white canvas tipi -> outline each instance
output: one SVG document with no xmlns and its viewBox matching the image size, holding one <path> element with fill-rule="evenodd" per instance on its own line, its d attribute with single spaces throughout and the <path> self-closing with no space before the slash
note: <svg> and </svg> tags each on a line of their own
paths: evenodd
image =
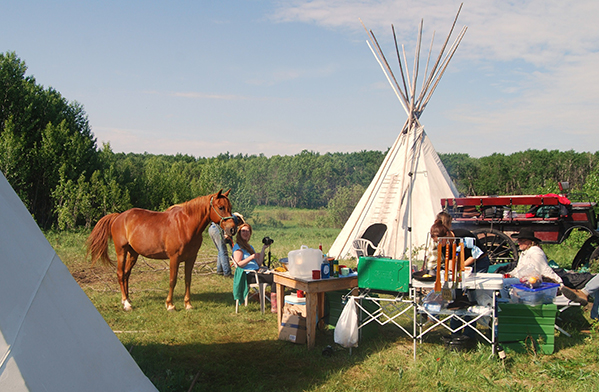
<svg viewBox="0 0 599 392">
<path fill-rule="evenodd" d="M 0 174 L 0 391 L 157 391 L 155 387 L 143 373 L 63 264 L 25 207 L 4 176 Z"/>
<path fill-rule="evenodd" d="M 369 39 L 368 43 L 408 116 L 400 134 L 386 156 L 378 171 L 329 251 L 329 255 L 340 259 L 354 256 L 352 245 L 353 240 L 361 237 L 368 227 L 376 223 L 384 223 L 387 227 L 387 231 L 378 246 L 385 256 L 396 259 L 409 259 L 424 248 L 428 231 L 437 213 L 441 210 L 440 198 L 457 197 L 458 193 L 419 120 L 422 113 L 466 31 L 464 27 L 443 58 L 444 53 L 457 20 L 457 15 L 450 32 L 430 73 L 426 72 L 420 93 L 416 94 L 422 27 L 421 21 L 415 56 L 412 77 L 407 72 L 405 50 L 403 50 L 403 62 L 395 39 L 402 84 L 398 83 L 372 31 L 368 31 Z M 428 71 L 430 51 L 426 66 Z"/>
</svg>

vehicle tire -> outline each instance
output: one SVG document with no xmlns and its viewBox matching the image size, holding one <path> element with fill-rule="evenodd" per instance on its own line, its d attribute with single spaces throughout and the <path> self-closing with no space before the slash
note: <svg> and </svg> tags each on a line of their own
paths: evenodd
<svg viewBox="0 0 599 392">
<path fill-rule="evenodd" d="M 599 236 L 592 236 L 586 240 L 582 247 L 576 254 L 572 263 L 571 269 L 575 271 L 584 266 L 588 267 L 590 261 L 599 258 Z"/>
<path fill-rule="evenodd" d="M 518 260 L 518 248 L 514 241 L 509 236 L 502 232 L 494 229 L 477 229 L 472 231 L 485 246 L 486 247 L 488 256 L 491 264 L 509 263 Z"/>
</svg>

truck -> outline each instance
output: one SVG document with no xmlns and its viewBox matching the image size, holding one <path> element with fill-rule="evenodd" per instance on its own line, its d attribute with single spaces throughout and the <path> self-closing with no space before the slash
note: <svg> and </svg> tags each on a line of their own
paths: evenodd
<svg viewBox="0 0 599 392">
<path fill-rule="evenodd" d="M 588 265 L 590 261 L 599 258 L 599 234 L 597 223 L 596 202 L 571 202 L 566 194 L 546 194 L 542 195 L 473 196 L 441 199 L 441 208 L 452 216 L 452 227 L 469 230 L 477 236 L 487 248 L 487 252 L 492 264 L 513 262 L 518 260 L 518 248 L 511 235 L 518 232 L 525 227 L 532 229 L 538 239 L 547 244 L 559 244 L 566 240 L 574 230 L 581 230 L 588 233 L 588 237 L 574 258 L 570 269 L 575 270 Z M 564 183 L 560 183 L 560 190 L 564 191 Z"/>
</svg>

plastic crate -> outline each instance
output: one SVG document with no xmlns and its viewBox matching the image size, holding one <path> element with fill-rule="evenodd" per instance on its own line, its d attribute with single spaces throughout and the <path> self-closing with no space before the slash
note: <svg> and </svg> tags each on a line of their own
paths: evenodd
<svg viewBox="0 0 599 392">
<path fill-rule="evenodd" d="M 511 297 L 514 303 L 520 303 L 533 306 L 544 304 L 551 304 L 556 296 L 559 284 L 555 283 L 547 283 L 543 282 L 539 288 L 530 288 L 522 284 L 516 284 L 512 285 L 513 290 L 511 294 Z"/>
<path fill-rule="evenodd" d="M 366 288 L 376 290 L 405 293 L 409 292 L 410 275 L 409 260 L 398 260 L 385 258 L 369 257 L 360 257 L 358 265 L 358 284 L 359 288 Z"/>
<path fill-rule="evenodd" d="M 531 306 L 523 304 L 509 304 L 499 303 L 498 310 L 497 340 L 505 349 L 517 352 L 525 352 L 532 350 L 540 351 L 546 354 L 552 354 L 554 350 L 554 328 L 557 311 L 557 306 L 553 304 L 544 304 L 535 306 Z"/>
</svg>

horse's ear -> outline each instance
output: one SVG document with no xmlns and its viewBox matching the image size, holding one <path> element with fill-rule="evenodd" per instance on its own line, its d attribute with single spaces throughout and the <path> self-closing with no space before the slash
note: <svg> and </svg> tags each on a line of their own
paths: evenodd
<svg viewBox="0 0 599 392">
<path fill-rule="evenodd" d="M 222 195 L 222 189 L 220 189 L 217 194 L 216 197 L 216 198 L 220 198 Z"/>
<path fill-rule="evenodd" d="M 228 197 L 229 194 L 231 190 L 231 187 L 230 189 L 226 191 L 223 195 L 226 197 Z"/>
</svg>

